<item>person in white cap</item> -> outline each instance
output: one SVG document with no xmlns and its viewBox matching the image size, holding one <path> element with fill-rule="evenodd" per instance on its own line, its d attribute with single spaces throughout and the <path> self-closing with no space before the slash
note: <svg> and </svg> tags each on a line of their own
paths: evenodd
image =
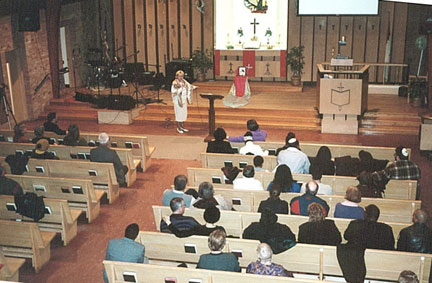
<svg viewBox="0 0 432 283">
<path fill-rule="evenodd" d="M 91 149 L 90 154 L 90 161 L 94 162 L 113 163 L 117 180 L 121 187 L 126 187 L 125 175 L 129 169 L 123 165 L 116 151 L 111 149 L 108 147 L 109 137 L 106 133 L 101 133 L 98 137 L 98 142 L 99 144 L 97 148 Z"/>
<path fill-rule="evenodd" d="M 288 142 L 286 146 L 287 148 L 280 151 L 277 156 L 278 165 L 283 164 L 287 165 L 290 169 L 293 174 L 309 174 L 310 162 L 308 156 L 300 150 L 298 148 L 298 143 L 297 138 L 293 137 L 288 140 Z"/>
<path fill-rule="evenodd" d="M 244 140 L 245 144 L 246 145 L 241 148 L 240 147 L 239 153 L 243 155 L 255 155 L 266 156 L 268 155 L 268 151 L 266 150 L 264 151 L 260 146 L 253 143 L 253 134 L 250 132 L 246 132 L 245 136 L 244 134 Z"/>
</svg>

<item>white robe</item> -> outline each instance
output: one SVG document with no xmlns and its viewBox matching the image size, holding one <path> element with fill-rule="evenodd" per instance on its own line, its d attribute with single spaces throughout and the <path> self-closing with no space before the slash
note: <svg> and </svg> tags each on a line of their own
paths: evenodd
<svg viewBox="0 0 432 283">
<path fill-rule="evenodd" d="M 177 122 L 183 122 L 187 120 L 187 108 L 188 100 L 191 101 L 191 99 L 192 85 L 190 84 L 185 80 L 183 80 L 184 84 L 183 86 L 179 88 L 175 88 L 173 84 L 177 81 L 175 80 L 174 80 L 171 88 L 171 92 L 174 106 L 175 118 Z M 178 102 L 181 98 L 181 100 L 183 104 L 181 108 Z"/>
</svg>

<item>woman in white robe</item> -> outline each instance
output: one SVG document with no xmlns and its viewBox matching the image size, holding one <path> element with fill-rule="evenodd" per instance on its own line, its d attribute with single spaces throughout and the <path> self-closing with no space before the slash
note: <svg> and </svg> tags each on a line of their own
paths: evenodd
<svg viewBox="0 0 432 283">
<path fill-rule="evenodd" d="M 192 90 L 196 88 L 184 79 L 184 71 L 180 70 L 176 72 L 176 77 L 172 84 L 171 91 L 174 106 L 175 118 L 177 122 L 177 129 L 178 133 L 184 133 L 189 131 L 184 127 L 184 123 L 187 119 L 187 104 L 192 104 L 191 94 Z"/>
</svg>

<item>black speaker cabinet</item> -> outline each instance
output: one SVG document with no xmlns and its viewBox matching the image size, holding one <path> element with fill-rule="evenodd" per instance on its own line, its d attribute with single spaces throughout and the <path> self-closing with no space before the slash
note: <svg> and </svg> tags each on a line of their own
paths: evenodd
<svg viewBox="0 0 432 283">
<path fill-rule="evenodd" d="M 163 88 L 170 91 L 172 82 L 175 78 L 175 73 L 179 70 L 183 70 L 185 73 L 185 79 L 190 83 L 194 82 L 193 77 L 193 70 L 191 60 L 183 59 L 174 59 L 174 60 L 166 64 L 165 68 L 166 72 L 165 87 Z"/>
<path fill-rule="evenodd" d="M 18 29 L 20 32 L 31 31 L 38 31 L 40 28 L 40 16 L 39 9 L 40 7 L 39 0 L 26 0 L 22 1 L 18 12 Z"/>
</svg>

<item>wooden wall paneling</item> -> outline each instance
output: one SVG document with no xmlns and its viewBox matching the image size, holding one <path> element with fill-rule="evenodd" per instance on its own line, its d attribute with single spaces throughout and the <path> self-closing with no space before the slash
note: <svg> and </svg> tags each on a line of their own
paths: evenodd
<svg viewBox="0 0 432 283">
<path fill-rule="evenodd" d="M 149 71 L 155 71 L 157 70 L 155 66 L 154 65 L 158 62 L 156 54 L 156 44 L 157 30 L 155 20 L 155 0 L 146 0 L 145 5 L 146 3 L 146 13 L 147 27 L 146 25 L 147 33 L 147 52 L 149 68 Z"/>
<path fill-rule="evenodd" d="M 161 65 L 160 70 L 161 72 L 165 73 L 165 65 L 167 62 L 167 53 L 168 49 L 167 42 L 167 36 L 168 28 L 166 25 L 167 9 L 166 8 L 167 3 L 164 1 L 156 0 L 157 2 L 157 15 L 158 13 L 157 21 L 158 35 L 159 65 Z"/>
<path fill-rule="evenodd" d="M 326 37 L 327 17 L 323 16 L 324 17 L 317 17 L 315 18 L 314 37 L 313 56 L 312 69 L 312 80 L 316 82 L 317 69 L 316 65 L 321 63 L 325 61 L 325 55 Z"/>
<path fill-rule="evenodd" d="M 191 31 L 192 35 L 192 51 L 197 50 L 197 49 L 201 50 L 203 46 L 201 46 L 202 40 L 201 19 L 201 13 L 196 9 L 195 5 L 195 1 L 192 1 L 192 27 Z"/>
<path fill-rule="evenodd" d="M 301 28 L 300 21 L 301 23 L 300 17 L 297 16 L 297 8 L 296 6 L 297 0 L 289 0 L 288 11 L 288 17 L 287 42 L 287 46 L 288 52 L 292 47 L 299 46 L 300 44 L 300 32 Z M 292 73 L 289 67 L 288 66 L 287 73 L 287 77 L 289 81 L 292 74 Z"/>
<path fill-rule="evenodd" d="M 339 35 L 340 33 L 340 37 L 345 36 L 345 37 L 347 44 L 346 46 L 342 46 L 341 49 L 341 56 L 347 56 L 352 59 L 352 54 L 353 34 L 353 25 L 354 17 L 352 16 L 342 16 L 341 19 L 340 30 Z"/>
<path fill-rule="evenodd" d="M 314 21 L 315 17 L 306 16 L 308 17 L 302 17 L 301 24 L 301 44 L 304 45 L 305 66 L 304 67 L 302 77 L 302 81 L 311 81 L 312 77 L 312 73 L 313 67 L 312 69 L 313 57 L 313 50 L 314 42 L 313 44 L 314 36 Z"/>
<path fill-rule="evenodd" d="M 133 17 L 134 17 L 132 9 L 132 1 L 135 1 L 133 0 L 125 0 L 124 3 L 124 14 L 125 28 L 126 50 L 127 62 L 130 63 L 134 62 L 134 56 L 129 56 L 134 53 L 134 44 L 133 23 Z"/>
<path fill-rule="evenodd" d="M 205 5 L 205 10 L 203 18 L 204 24 L 203 34 L 204 44 L 204 50 L 207 49 L 211 52 L 215 51 L 214 50 L 214 1 L 208 1 L 206 7 Z M 213 68 L 206 73 L 207 78 L 214 78 Z"/>
<path fill-rule="evenodd" d="M 332 58 L 332 56 L 335 58 L 337 54 L 338 48 L 340 20 L 340 17 L 331 16 L 327 18 L 327 37 L 326 56 L 325 61 L 329 63 Z"/>
<path fill-rule="evenodd" d="M 365 62 L 371 63 L 378 62 L 378 58 L 379 24 L 380 20 L 379 16 L 368 16 L 367 19 L 367 27 L 365 45 Z M 376 67 L 371 67 L 369 71 L 369 82 L 376 82 Z"/>
<path fill-rule="evenodd" d="M 136 43 L 136 47 L 139 52 L 137 55 L 137 62 L 140 62 L 145 63 L 145 53 L 146 55 L 145 45 L 144 16 L 143 12 L 144 10 L 144 0 L 135 0 L 135 31 Z"/>
<path fill-rule="evenodd" d="M 404 3 L 396 3 L 394 10 L 394 22 L 392 42 L 391 63 L 404 63 L 405 44 L 407 23 L 408 9 L 408 4 Z M 391 68 L 391 81 L 401 81 L 403 72 L 401 68 Z"/>
<path fill-rule="evenodd" d="M 114 28 L 114 36 L 115 50 L 116 50 L 124 45 L 123 39 L 122 22 L 122 21 L 121 0 L 113 0 L 113 4 Z M 118 55 L 122 55 L 121 51 Z"/>
<path fill-rule="evenodd" d="M 168 4 L 169 6 L 169 33 L 168 31 L 170 45 L 169 48 L 170 59 L 179 58 L 178 47 L 179 43 L 178 24 L 178 12 L 177 8 L 178 0 L 169 0 Z"/>
<path fill-rule="evenodd" d="M 182 4 L 178 5 L 180 6 L 180 52 L 179 57 L 185 58 L 189 58 L 190 56 L 190 31 L 189 26 L 190 28 L 189 15 L 189 0 L 178 0 Z"/>
<path fill-rule="evenodd" d="M 352 59 L 356 62 L 365 62 L 365 51 L 366 31 L 367 17 L 363 16 L 355 16 L 354 19 L 353 27 L 352 50 Z"/>
<path fill-rule="evenodd" d="M 388 38 L 391 42 L 393 35 L 393 26 L 394 6 L 394 2 L 380 2 L 380 15 L 381 19 L 380 26 L 380 36 L 378 54 L 378 60 L 377 62 L 381 63 L 385 63 L 386 45 Z M 383 81 L 384 68 L 378 68 L 377 73 L 377 81 L 382 83 Z"/>
</svg>

